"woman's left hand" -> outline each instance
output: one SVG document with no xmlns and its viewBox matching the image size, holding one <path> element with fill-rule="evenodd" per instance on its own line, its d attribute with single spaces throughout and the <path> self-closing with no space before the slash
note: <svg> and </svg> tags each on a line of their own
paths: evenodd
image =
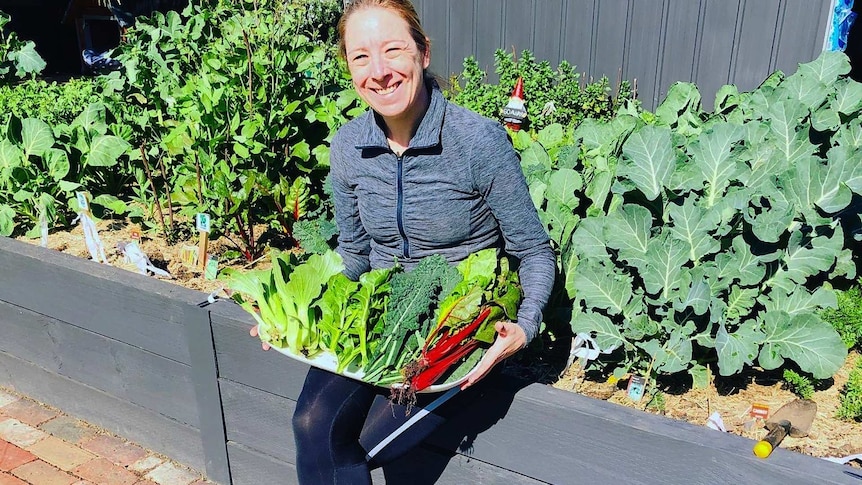
<svg viewBox="0 0 862 485">
<path fill-rule="evenodd" d="M 486 376 L 494 366 L 517 352 L 526 346 L 527 341 L 525 332 L 520 326 L 514 323 L 506 321 L 500 321 L 495 324 L 495 329 L 497 333 L 497 337 L 492 345 L 485 353 L 478 366 L 469 374 L 467 379 L 461 386 L 461 390 L 465 390 Z"/>
</svg>

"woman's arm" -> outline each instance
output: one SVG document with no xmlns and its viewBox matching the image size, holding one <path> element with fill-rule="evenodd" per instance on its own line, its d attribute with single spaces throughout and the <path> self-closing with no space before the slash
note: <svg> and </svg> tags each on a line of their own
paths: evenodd
<svg viewBox="0 0 862 485">
<path fill-rule="evenodd" d="M 505 243 L 505 252 L 520 260 L 519 276 L 525 297 L 519 309 L 517 324 L 525 330 L 527 343 L 537 335 L 542 318 L 542 311 L 550 296 L 556 273 L 556 259 L 548 237 L 530 197 L 528 187 L 520 165 L 520 161 L 509 140 L 505 128 L 495 123 L 486 123 L 478 130 L 470 159 L 474 180 L 500 226 Z"/>
<path fill-rule="evenodd" d="M 346 172 L 349 165 L 348 154 L 355 148 L 342 142 L 337 133 L 332 142 L 330 157 L 330 180 L 333 190 L 333 198 L 335 209 L 335 219 L 339 231 L 337 252 L 341 255 L 345 266 L 344 274 L 352 280 L 356 281 L 362 274 L 370 269 L 369 255 L 370 251 L 370 238 L 361 221 L 356 193 Z"/>
</svg>

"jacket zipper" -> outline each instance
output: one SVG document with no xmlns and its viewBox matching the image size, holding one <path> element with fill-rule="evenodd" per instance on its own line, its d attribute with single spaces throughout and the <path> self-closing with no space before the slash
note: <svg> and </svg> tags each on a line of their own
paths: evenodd
<svg viewBox="0 0 862 485">
<path fill-rule="evenodd" d="M 396 200 L 396 215 L 397 225 L 402 241 L 402 250 L 404 258 L 409 258 L 410 256 L 409 246 L 403 223 L 403 154 L 401 155 L 397 155 L 396 190 L 397 199 Z"/>
</svg>

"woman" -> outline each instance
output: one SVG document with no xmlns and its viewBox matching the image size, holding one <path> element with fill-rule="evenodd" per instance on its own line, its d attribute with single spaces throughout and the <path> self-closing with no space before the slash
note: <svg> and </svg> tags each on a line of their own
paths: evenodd
<svg viewBox="0 0 862 485">
<path fill-rule="evenodd" d="M 430 63 L 430 43 L 409 0 L 355 0 L 347 6 L 339 23 L 340 51 L 346 61 L 356 90 L 372 109 L 339 129 L 331 145 L 331 176 L 339 235 L 337 249 L 343 258 L 347 276 L 354 280 L 371 268 L 392 266 L 396 261 L 408 270 L 426 255 L 440 254 L 453 264 L 488 246 L 500 248 L 520 261 L 519 275 L 525 295 L 516 322 L 497 323 L 498 337 L 463 386 L 464 390 L 476 384 L 498 363 L 524 347 L 538 332 L 542 309 L 549 296 L 554 277 L 555 258 L 531 200 L 517 157 L 502 125 L 447 102 L 426 71 Z M 365 454 L 404 421 L 404 412 L 394 411 L 383 397 L 388 391 L 317 369 L 310 369 L 293 417 L 299 482 L 303 484 L 345 483 L 350 485 L 371 483 L 370 469 L 395 459 L 423 440 L 444 418 L 431 414 L 387 446 L 369 464 Z M 452 402 L 465 398 L 462 392 Z"/>
</svg>

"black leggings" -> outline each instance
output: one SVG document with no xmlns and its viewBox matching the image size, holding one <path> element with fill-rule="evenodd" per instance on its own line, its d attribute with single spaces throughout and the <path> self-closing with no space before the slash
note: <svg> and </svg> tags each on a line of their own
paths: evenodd
<svg viewBox="0 0 862 485">
<path fill-rule="evenodd" d="M 308 373 L 293 416 L 293 428 L 296 445 L 296 465 L 299 483 L 320 485 L 333 484 L 363 485 L 372 483 L 370 470 L 397 459 L 422 441 L 444 422 L 457 407 L 449 406 L 454 400 L 462 404 L 466 395 L 473 395 L 476 385 L 461 393 L 421 419 L 380 451 L 370 462 L 366 460 L 366 454 L 408 419 L 405 407 L 393 404 L 387 399 L 390 391 L 312 367 Z M 441 395 L 435 394 L 418 394 L 419 401 L 412 413 Z"/>
</svg>

